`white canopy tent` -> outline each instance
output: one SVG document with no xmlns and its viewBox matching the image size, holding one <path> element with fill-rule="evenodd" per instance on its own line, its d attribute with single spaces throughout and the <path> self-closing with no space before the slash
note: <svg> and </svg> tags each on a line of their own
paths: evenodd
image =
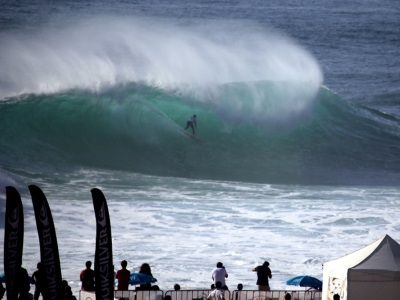
<svg viewBox="0 0 400 300">
<path fill-rule="evenodd" d="M 334 294 L 339 294 L 342 300 L 375 300 L 379 299 L 392 300 L 400 300 L 400 245 L 388 235 L 385 236 L 373 243 L 353 253 L 335 260 L 325 263 L 323 269 L 323 283 L 322 300 L 332 300 Z"/>
</svg>

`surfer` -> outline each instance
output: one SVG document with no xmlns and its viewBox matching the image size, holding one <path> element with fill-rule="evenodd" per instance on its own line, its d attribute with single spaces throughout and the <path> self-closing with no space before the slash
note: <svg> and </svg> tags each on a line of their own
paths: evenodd
<svg viewBox="0 0 400 300">
<path fill-rule="evenodd" d="M 187 121 L 186 126 L 187 127 L 183 130 L 187 130 L 190 126 L 191 128 L 194 136 L 195 134 L 195 126 L 197 130 L 197 116 L 195 114 Z"/>
</svg>

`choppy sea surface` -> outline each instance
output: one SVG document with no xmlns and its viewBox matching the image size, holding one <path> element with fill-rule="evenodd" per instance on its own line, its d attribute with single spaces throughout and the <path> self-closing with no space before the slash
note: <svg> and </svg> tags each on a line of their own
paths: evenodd
<svg viewBox="0 0 400 300">
<path fill-rule="evenodd" d="M 60 1 L 56 3 L 3 1 L 0 13 L 0 155 L 0 236 L 4 236 L 5 186 L 12 185 L 21 193 L 25 213 L 24 266 L 31 275 L 39 259 L 39 244 L 28 185 L 37 184 L 46 194 L 55 222 L 63 275 L 77 295 L 79 288 L 79 274 L 86 260 L 94 260 L 95 222 L 90 189 L 96 187 L 102 190 L 108 202 L 112 227 L 114 263 L 118 270 L 120 260 L 127 259 L 129 269 L 136 271 L 143 262 L 149 263 L 161 289 L 168 290 L 177 282 L 184 289 L 210 287 L 211 271 L 218 261 L 224 262 L 229 274 L 227 284 L 232 290 L 241 282 L 245 289 L 256 289 L 256 275 L 250 270 L 265 260 L 269 261 L 273 274 L 272 289 L 293 289 L 284 283 L 292 276 L 306 274 L 321 278 L 323 263 L 357 250 L 387 234 L 400 242 L 399 199 L 400 160 L 399 109 L 400 32 L 399 6 L 396 1 L 358 1 L 346 2 L 310 1 L 294 4 L 289 1 L 176 1 L 93 1 Z M 191 114 L 197 114 L 199 141 L 188 138 L 182 130 Z"/>
</svg>

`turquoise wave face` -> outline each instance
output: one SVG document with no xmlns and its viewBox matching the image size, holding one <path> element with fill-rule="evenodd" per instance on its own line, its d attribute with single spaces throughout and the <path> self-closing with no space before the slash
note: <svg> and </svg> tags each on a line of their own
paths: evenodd
<svg viewBox="0 0 400 300">
<path fill-rule="evenodd" d="M 213 92 L 209 98 L 204 97 L 205 90 L 166 90 L 142 84 L 133 84 L 115 87 L 100 93 L 73 91 L 49 95 L 28 95 L 2 102 L 0 106 L 0 125 L 3 130 L 0 140 L 0 164 L 2 169 L 13 172 L 43 169 L 43 172 L 53 172 L 57 169 L 88 167 L 121 170 L 153 175 L 211 179 L 280 183 L 340 184 L 380 184 L 391 183 L 398 179 L 399 162 L 396 158 L 400 146 L 399 123 L 396 118 L 368 109 L 351 105 L 325 88 L 321 88 L 318 95 L 305 101 L 297 97 L 298 104 L 285 93 L 285 83 L 278 85 L 267 82 L 233 83 L 212 87 Z M 189 138 L 183 130 L 189 117 L 194 114 L 198 116 L 198 128 L 196 133 L 200 141 Z"/>
</svg>

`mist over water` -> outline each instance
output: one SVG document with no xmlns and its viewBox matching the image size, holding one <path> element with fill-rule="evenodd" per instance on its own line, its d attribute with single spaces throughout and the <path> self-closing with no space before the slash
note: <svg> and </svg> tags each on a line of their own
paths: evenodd
<svg viewBox="0 0 400 300">
<path fill-rule="evenodd" d="M 138 82 L 167 89 L 176 89 L 181 92 L 194 94 L 199 101 L 218 103 L 218 86 L 225 83 L 240 82 L 270 81 L 277 84 L 277 91 L 282 95 L 276 102 L 285 101 L 286 109 L 294 104 L 296 110 L 305 108 L 318 90 L 323 78 L 318 64 L 312 56 L 282 33 L 260 27 L 254 23 L 235 21 L 223 23 L 217 21 L 205 23 L 181 24 L 165 19 L 144 19 L 134 20 L 125 18 L 105 17 L 105 19 L 95 19 L 53 29 L 45 29 L 35 32 L 4 32 L 0 34 L 1 46 L 0 99 L 28 93 L 54 93 L 75 89 L 82 89 L 97 92 L 116 85 L 132 82 Z M 252 95 L 254 110 L 263 113 L 265 95 L 255 89 Z M 236 98 L 231 100 L 239 107 L 241 100 Z M 278 86 L 283 83 L 291 84 L 288 92 L 287 86 Z"/>
</svg>

